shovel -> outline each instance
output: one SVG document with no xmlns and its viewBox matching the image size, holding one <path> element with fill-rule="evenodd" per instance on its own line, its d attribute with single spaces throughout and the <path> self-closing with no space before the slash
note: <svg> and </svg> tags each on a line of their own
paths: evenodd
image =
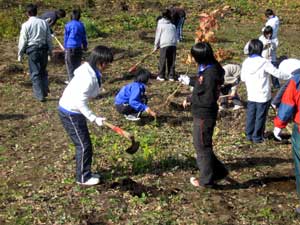
<svg viewBox="0 0 300 225">
<path fill-rule="evenodd" d="M 120 135 L 126 138 L 132 142 L 131 146 L 125 150 L 126 152 L 130 154 L 134 154 L 139 148 L 140 143 L 135 141 L 135 139 L 133 135 L 132 135 L 128 132 L 122 129 L 121 128 L 109 123 L 110 122 L 103 121 L 103 124 L 111 129 Z"/>
<path fill-rule="evenodd" d="M 61 49 L 61 50 L 65 51 L 65 49 L 61 43 L 58 39 L 54 34 L 51 34 L 51 35 L 56 41 Z"/>
<path fill-rule="evenodd" d="M 156 50 L 154 50 L 152 51 L 148 54 L 144 56 L 141 60 L 131 67 L 128 71 L 129 73 L 134 72 L 137 68 L 137 66 L 141 64 L 144 60 L 153 54 Z"/>
</svg>

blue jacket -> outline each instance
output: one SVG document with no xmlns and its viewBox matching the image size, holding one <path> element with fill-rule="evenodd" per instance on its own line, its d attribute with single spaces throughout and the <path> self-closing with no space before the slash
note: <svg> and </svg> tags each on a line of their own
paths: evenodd
<svg viewBox="0 0 300 225">
<path fill-rule="evenodd" d="M 117 105 L 124 104 L 128 104 L 134 109 L 139 112 L 141 112 L 145 111 L 148 107 L 148 106 L 142 103 L 142 97 L 144 96 L 145 92 L 145 84 L 138 82 L 132 82 L 121 88 L 121 89 L 115 98 L 115 104 Z"/>
<path fill-rule="evenodd" d="M 87 41 L 85 28 L 82 22 L 80 21 L 74 20 L 72 20 L 65 25 L 64 42 L 64 46 L 66 49 L 71 48 L 81 48 L 83 45 L 83 48 L 87 48 Z"/>
</svg>

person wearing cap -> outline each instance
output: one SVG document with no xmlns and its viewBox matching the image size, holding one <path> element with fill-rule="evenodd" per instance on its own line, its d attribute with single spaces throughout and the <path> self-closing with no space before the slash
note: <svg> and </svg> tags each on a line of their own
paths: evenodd
<svg viewBox="0 0 300 225">
<path fill-rule="evenodd" d="M 147 98 L 145 94 L 146 89 L 146 85 L 150 77 L 150 72 L 144 69 L 140 69 L 136 74 L 136 78 L 135 78 L 134 82 L 128 84 L 121 88 L 121 89 L 118 93 L 115 98 L 115 105 L 116 109 L 119 113 L 124 115 L 127 120 L 136 121 L 140 119 L 141 113 L 145 111 L 152 116 L 156 118 L 156 113 L 150 109 L 147 105 Z"/>
<path fill-rule="evenodd" d="M 281 129 L 286 127 L 291 118 L 294 122 L 294 124 L 291 138 L 292 146 L 292 152 L 295 165 L 296 187 L 297 193 L 300 197 L 300 92 L 299 88 L 300 82 L 300 61 L 295 59 L 289 59 L 284 61 L 280 64 L 279 69 L 285 72 L 293 74 L 293 76 L 288 83 L 288 85 L 283 95 L 279 108 L 278 113 L 274 120 L 274 136 L 281 141 L 280 134 Z M 296 213 L 300 213 L 300 207 L 296 207 Z"/>
</svg>

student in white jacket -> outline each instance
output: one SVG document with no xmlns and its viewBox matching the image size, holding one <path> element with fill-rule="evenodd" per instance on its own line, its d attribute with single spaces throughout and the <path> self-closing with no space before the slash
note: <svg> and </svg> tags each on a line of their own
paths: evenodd
<svg viewBox="0 0 300 225">
<path fill-rule="evenodd" d="M 256 143 L 260 143 L 264 141 L 264 134 L 265 124 L 270 103 L 271 98 L 270 75 L 274 76 L 281 79 L 285 79 L 285 80 L 290 78 L 290 74 L 286 74 L 277 69 L 271 62 L 261 56 L 263 49 L 263 44 L 259 39 L 254 39 L 250 41 L 249 46 L 248 53 L 249 51 L 249 57 L 245 59 L 242 65 L 241 76 L 241 80 L 245 82 L 247 91 L 247 97 L 248 99 L 247 108 L 246 131 L 247 139 Z"/>
<path fill-rule="evenodd" d="M 87 119 L 91 122 L 95 122 L 98 126 L 102 126 L 105 118 L 97 116 L 88 108 L 88 100 L 97 96 L 100 91 L 102 73 L 113 60 L 113 55 L 110 49 L 104 46 L 97 46 L 92 51 L 88 61 L 83 64 L 74 71 L 74 76 L 65 89 L 62 96 L 59 101 L 59 106 L 58 108 L 61 121 L 65 129 L 75 146 L 76 150 L 76 180 L 78 184 L 87 185 L 94 185 L 99 183 L 99 176 L 92 174 L 91 169 L 92 157 L 93 151 L 86 120 Z"/>
<path fill-rule="evenodd" d="M 170 81 L 174 81 L 175 77 L 175 72 L 176 50 L 176 46 L 177 42 L 176 33 L 176 29 L 175 25 L 171 22 L 172 16 L 171 12 L 168 8 L 162 12 L 162 18 L 158 20 L 158 23 L 155 36 L 154 49 L 155 51 L 160 49 L 159 72 L 158 77 L 157 75 L 157 80 L 163 81 L 168 78 Z M 166 74 L 166 66 L 167 68 L 167 77 Z"/>
</svg>

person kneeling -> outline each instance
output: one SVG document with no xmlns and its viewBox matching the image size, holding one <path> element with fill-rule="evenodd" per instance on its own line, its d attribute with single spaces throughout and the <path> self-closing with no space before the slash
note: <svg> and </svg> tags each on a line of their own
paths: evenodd
<svg viewBox="0 0 300 225">
<path fill-rule="evenodd" d="M 150 77 L 150 72 L 144 69 L 142 69 L 137 72 L 134 82 L 128 84 L 121 88 L 121 89 L 118 93 L 115 98 L 115 105 L 118 112 L 124 115 L 126 119 L 133 121 L 139 120 L 141 113 L 145 111 L 152 116 L 156 118 L 156 113 L 150 109 L 147 105 L 147 98 L 145 94 L 146 85 Z"/>
</svg>

